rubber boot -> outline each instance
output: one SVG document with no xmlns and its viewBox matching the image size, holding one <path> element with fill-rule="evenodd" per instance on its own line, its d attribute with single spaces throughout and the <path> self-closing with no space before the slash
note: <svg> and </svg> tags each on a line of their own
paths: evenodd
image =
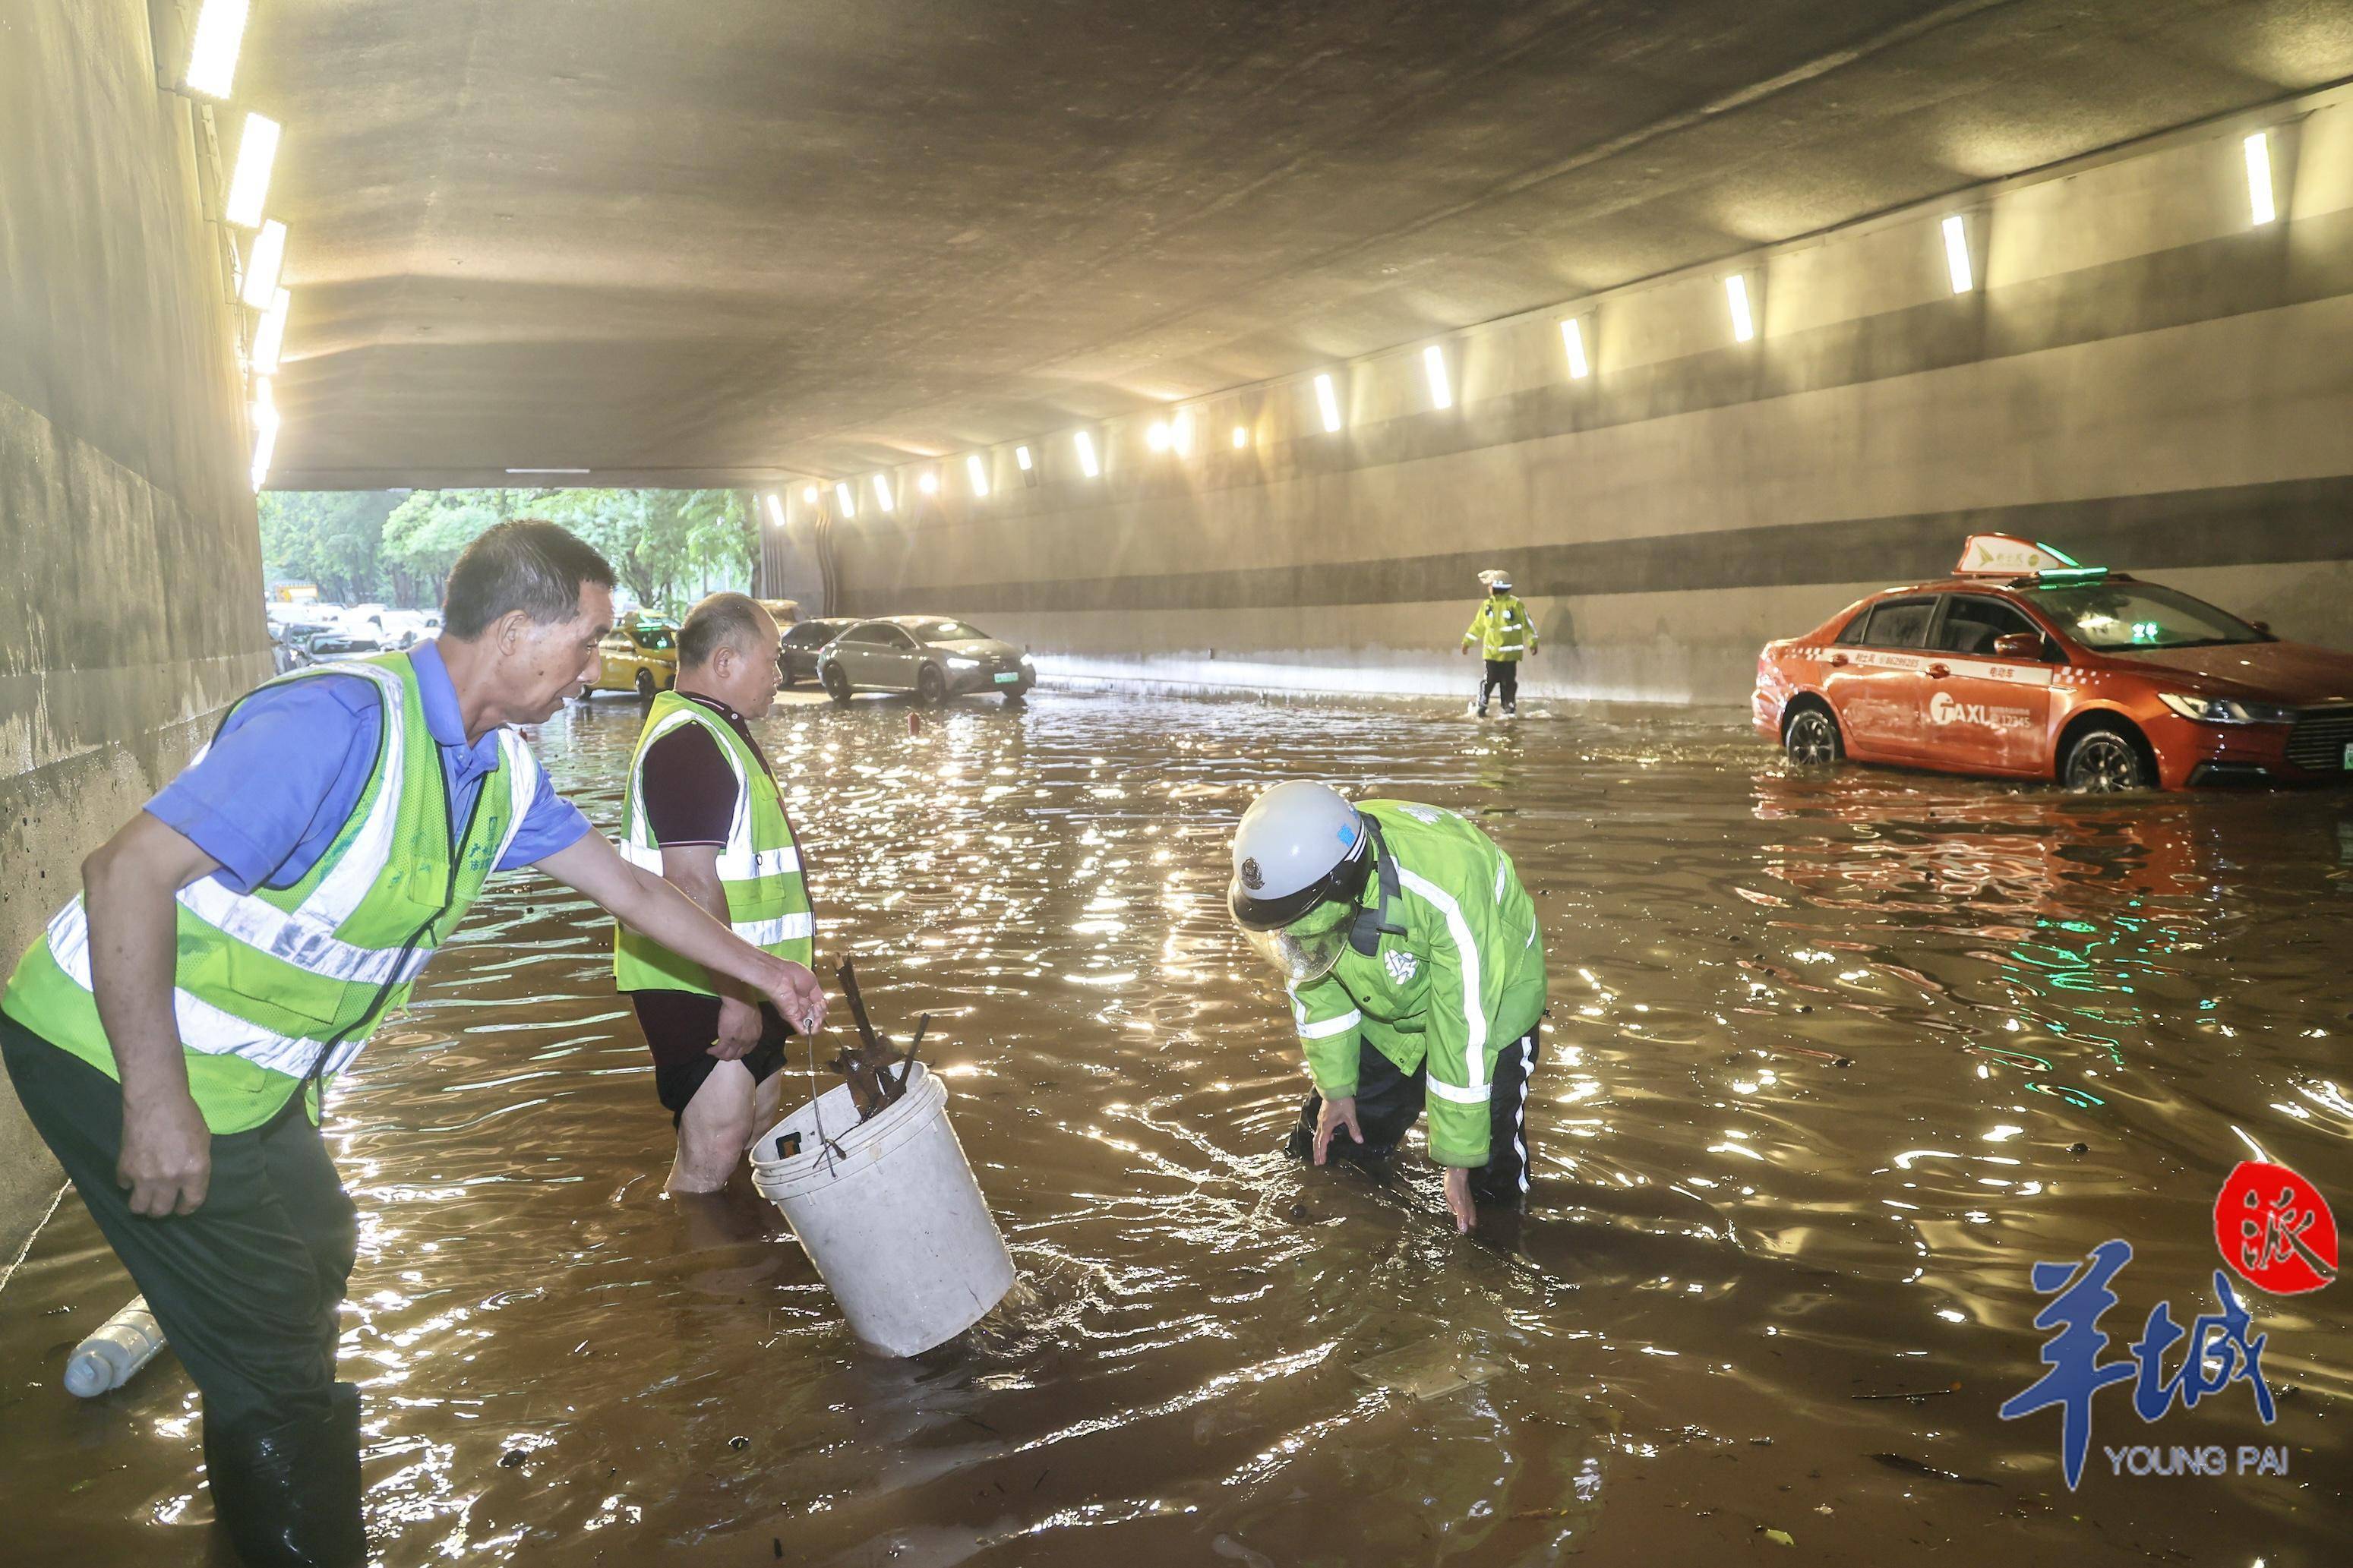
<svg viewBox="0 0 2353 1568">
<path fill-rule="evenodd" d="M 362 1515 L 359 1455 L 359 1391 L 353 1384 L 338 1383 L 325 1415 L 307 1414 L 271 1424 L 218 1432 L 209 1420 L 204 1431 L 204 1449 L 216 1521 L 248 1568 L 365 1568 L 366 1543 Z"/>
</svg>

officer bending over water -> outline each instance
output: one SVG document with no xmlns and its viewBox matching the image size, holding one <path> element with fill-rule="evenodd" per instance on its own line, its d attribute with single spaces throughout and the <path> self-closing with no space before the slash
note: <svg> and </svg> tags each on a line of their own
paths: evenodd
<svg viewBox="0 0 2353 1568">
<path fill-rule="evenodd" d="M 1445 1171 L 1444 1195 L 1461 1232 L 1477 1224 L 1476 1204 L 1516 1205 L 1528 1188 L 1525 1108 L 1546 994 L 1544 952 L 1532 902 L 1502 848 L 1460 816 L 1432 806 L 1385 800 L 1351 804 L 1326 785 L 1300 782 L 1269 789 L 1246 812 L 1235 834 L 1229 909 L 1254 948 L 1284 976 L 1314 1089 L 1304 1102 L 1290 1152 L 1322 1165 L 1331 1154 L 1369 1164 L 1389 1157 L 1427 1105 L 1429 1153 Z"/>
</svg>

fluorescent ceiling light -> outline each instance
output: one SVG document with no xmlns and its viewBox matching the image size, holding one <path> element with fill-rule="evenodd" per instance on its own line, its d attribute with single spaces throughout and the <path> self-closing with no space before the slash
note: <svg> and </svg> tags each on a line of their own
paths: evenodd
<svg viewBox="0 0 2353 1568">
<path fill-rule="evenodd" d="M 1314 384 L 1324 430 L 1328 433 L 1338 432 L 1342 427 L 1340 412 L 1332 377 L 1327 372 L 1315 375 Z"/>
<path fill-rule="evenodd" d="M 1453 400 L 1445 356 L 1441 348 L 1434 344 L 1426 347 L 1422 353 L 1433 408 L 1445 409 L 1452 405 Z"/>
<path fill-rule="evenodd" d="M 938 487 L 938 481 L 934 471 L 927 469 L 919 474 L 917 482 L 919 489 L 925 495 L 936 494 Z"/>
<path fill-rule="evenodd" d="M 259 113 L 248 113 L 243 121 L 236 163 L 224 214 L 227 223 L 249 229 L 259 226 L 281 132 L 278 122 Z"/>
<path fill-rule="evenodd" d="M 813 506 L 818 501 L 820 493 L 818 487 L 813 483 L 803 487 L 802 499 L 805 504 Z"/>
<path fill-rule="evenodd" d="M 588 468 L 567 467 L 535 467 L 515 468 L 506 468 L 505 472 L 510 475 L 545 475 L 550 474 L 571 475 L 585 475 L 592 472 Z"/>
<path fill-rule="evenodd" d="M 228 98 L 248 13 L 248 0 L 205 0 L 192 38 L 189 58 L 183 81 L 187 89 L 216 99 Z"/>
<path fill-rule="evenodd" d="M 2243 147 L 2247 173 L 2253 226 L 2260 226 L 2273 222 L 2277 216 L 2266 132 L 2258 132 L 2246 137 Z"/>
<path fill-rule="evenodd" d="M 769 492 L 765 499 L 774 527 L 780 529 L 786 526 L 786 517 L 780 495 L 775 492 Z"/>
<path fill-rule="evenodd" d="M 279 366 L 290 305 L 290 291 L 281 288 L 275 291 L 269 307 L 258 326 L 251 352 L 251 367 L 258 374 L 274 374 Z"/>
<path fill-rule="evenodd" d="M 1034 466 L 1030 449 L 1026 446 L 1018 446 L 1016 449 L 1016 458 L 1018 468 L 1024 471 L 1030 471 Z"/>
<path fill-rule="evenodd" d="M 894 500 L 889 477 L 878 472 L 872 476 L 872 487 L 881 510 L 887 514 L 894 510 Z"/>
<path fill-rule="evenodd" d="M 1725 278 L 1724 282 L 1736 341 L 1743 343 L 1752 341 L 1755 335 L 1755 328 L 1745 275 L 1735 273 Z"/>
<path fill-rule="evenodd" d="M 1579 319 L 1572 317 L 1560 321 L 1560 330 L 1568 365 L 1568 374 L 1572 379 L 1586 379 L 1590 374 L 1591 368 Z"/>
<path fill-rule="evenodd" d="M 1169 426 L 1164 422 L 1155 422 L 1147 428 L 1146 440 L 1148 447 L 1156 452 L 1164 452 L 1169 449 L 1172 438 Z"/>
<path fill-rule="evenodd" d="M 967 472 L 975 497 L 985 497 L 989 491 L 986 466 L 978 454 L 968 454 L 966 461 Z"/>
<path fill-rule="evenodd" d="M 255 397 L 250 411 L 255 437 L 250 470 L 252 488 L 258 493 L 267 479 L 274 452 L 274 444 L 280 421 L 274 405 L 271 382 L 267 376 L 257 379 Z"/>
<path fill-rule="evenodd" d="M 1953 215 L 1944 218 L 1941 225 L 1952 291 L 1956 295 L 1969 292 L 1974 285 L 1965 220 L 1960 215 Z"/>
<path fill-rule="evenodd" d="M 286 226 L 274 219 L 263 223 L 248 257 L 240 297 L 245 304 L 260 310 L 269 306 L 278 286 L 287 242 Z"/>
<path fill-rule="evenodd" d="M 847 481 L 838 481 L 835 487 L 835 494 L 842 517 L 850 518 L 855 517 L 855 510 L 853 494 Z"/>
<path fill-rule="evenodd" d="M 1074 442 L 1083 474 L 1090 479 L 1100 476 L 1100 468 L 1093 444 L 1088 431 L 1076 432 Z"/>
<path fill-rule="evenodd" d="M 1237 425 L 1233 428 L 1231 437 L 1232 446 L 1239 450 L 1249 445 L 1249 434 L 1246 426 Z"/>
</svg>

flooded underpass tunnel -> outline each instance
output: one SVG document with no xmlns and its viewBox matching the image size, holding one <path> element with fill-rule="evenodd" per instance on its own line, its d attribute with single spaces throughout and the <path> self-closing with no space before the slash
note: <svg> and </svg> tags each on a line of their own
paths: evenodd
<svg viewBox="0 0 2353 1568">
<path fill-rule="evenodd" d="M 2211 1310 L 2213 1171 L 2286 1154 L 2325 1188 L 2346 1178 L 2343 956 L 2353 945 L 2353 802 L 2324 794 L 2107 803 L 1911 774 L 1802 776 L 1719 724 L 1563 710 L 1500 731 L 1419 710 L 1048 696 L 1019 713 L 969 700 L 909 731 L 901 700 L 786 705 L 758 728 L 798 815 L 830 946 L 860 956 L 877 1015 L 935 1019 L 929 1046 L 1023 1283 L 965 1345 L 904 1363 L 861 1354 L 776 1214 L 750 1193 L 662 1202 L 669 1139 L 633 1020 L 609 991 L 609 920 L 543 879 L 502 885 L 338 1090 L 329 1142 L 362 1211 L 343 1363 L 368 1391 L 368 1506 L 386 1563 L 597 1549 L 623 1562 L 887 1561 L 1093 1562 L 1112 1539 L 1138 1561 L 1536 1561 L 1577 1544 L 1609 1561 L 1741 1550 L 1776 1528 L 1820 1560 L 1883 1562 L 1892 1542 L 1954 1551 L 1999 1528 L 2028 1559 L 2329 1561 L 2352 1513 L 2340 1491 L 2348 1317 L 2327 1293 L 2262 1313 L 2278 1419 L 2265 1427 L 2241 1390 L 2155 1431 L 2190 1444 L 2284 1449 L 2284 1480 L 2216 1481 L 2179 1510 L 2112 1479 L 2067 1494 L 2052 1424 L 1994 1415 L 2039 1371 L 2028 1263 L 2135 1238 L 2112 1331 L 2169 1295 L 2181 1323 Z M 1414 1161 L 1388 1185 L 1282 1154 L 1304 1083 L 1282 994 L 1230 934 L 1225 842 L 1271 758 L 1463 813 L 1511 847 L 1557 954 L 1546 1057 L 1530 1087 L 1531 1195 L 1511 1235 L 1458 1237 Z M 44 1531 L 80 1561 L 199 1561 L 193 1392 L 174 1374 L 86 1405 L 56 1396 L 58 1362 L 122 1282 L 100 1237 L 69 1205 L 10 1281 L 0 1352 L 13 1370 L 7 1446 L 18 1496 L 60 1499 Z M 609 827 L 638 705 L 607 698 L 575 707 L 537 738 L 554 778 Z M 2112 1410 L 2099 1441 L 2143 1440 L 2130 1410 Z"/>
<path fill-rule="evenodd" d="M 29 0 L 0 33 L 0 1494 L 9 1563 L 1308 1564 L 1977 1561 L 2319 1568 L 2352 1536 L 2353 1316 L 2336 1216 L 2353 1177 L 2353 7 L 2300 0 L 1291 5 L 366 5 L 355 0 Z"/>
</svg>

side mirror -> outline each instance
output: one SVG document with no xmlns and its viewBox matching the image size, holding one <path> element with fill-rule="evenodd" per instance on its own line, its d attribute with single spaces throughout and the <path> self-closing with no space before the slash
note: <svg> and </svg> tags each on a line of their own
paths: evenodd
<svg viewBox="0 0 2353 1568">
<path fill-rule="evenodd" d="M 2258 620 L 2250 623 L 2253 629 L 2258 633 L 2267 637 L 2272 636 L 2272 629 L 2270 624 L 2266 621 Z"/>
<path fill-rule="evenodd" d="M 2005 662 L 2040 662 L 2042 658 L 2042 637 L 2032 633 L 2012 633 L 1997 637 L 1993 644 L 1993 655 Z"/>
</svg>

